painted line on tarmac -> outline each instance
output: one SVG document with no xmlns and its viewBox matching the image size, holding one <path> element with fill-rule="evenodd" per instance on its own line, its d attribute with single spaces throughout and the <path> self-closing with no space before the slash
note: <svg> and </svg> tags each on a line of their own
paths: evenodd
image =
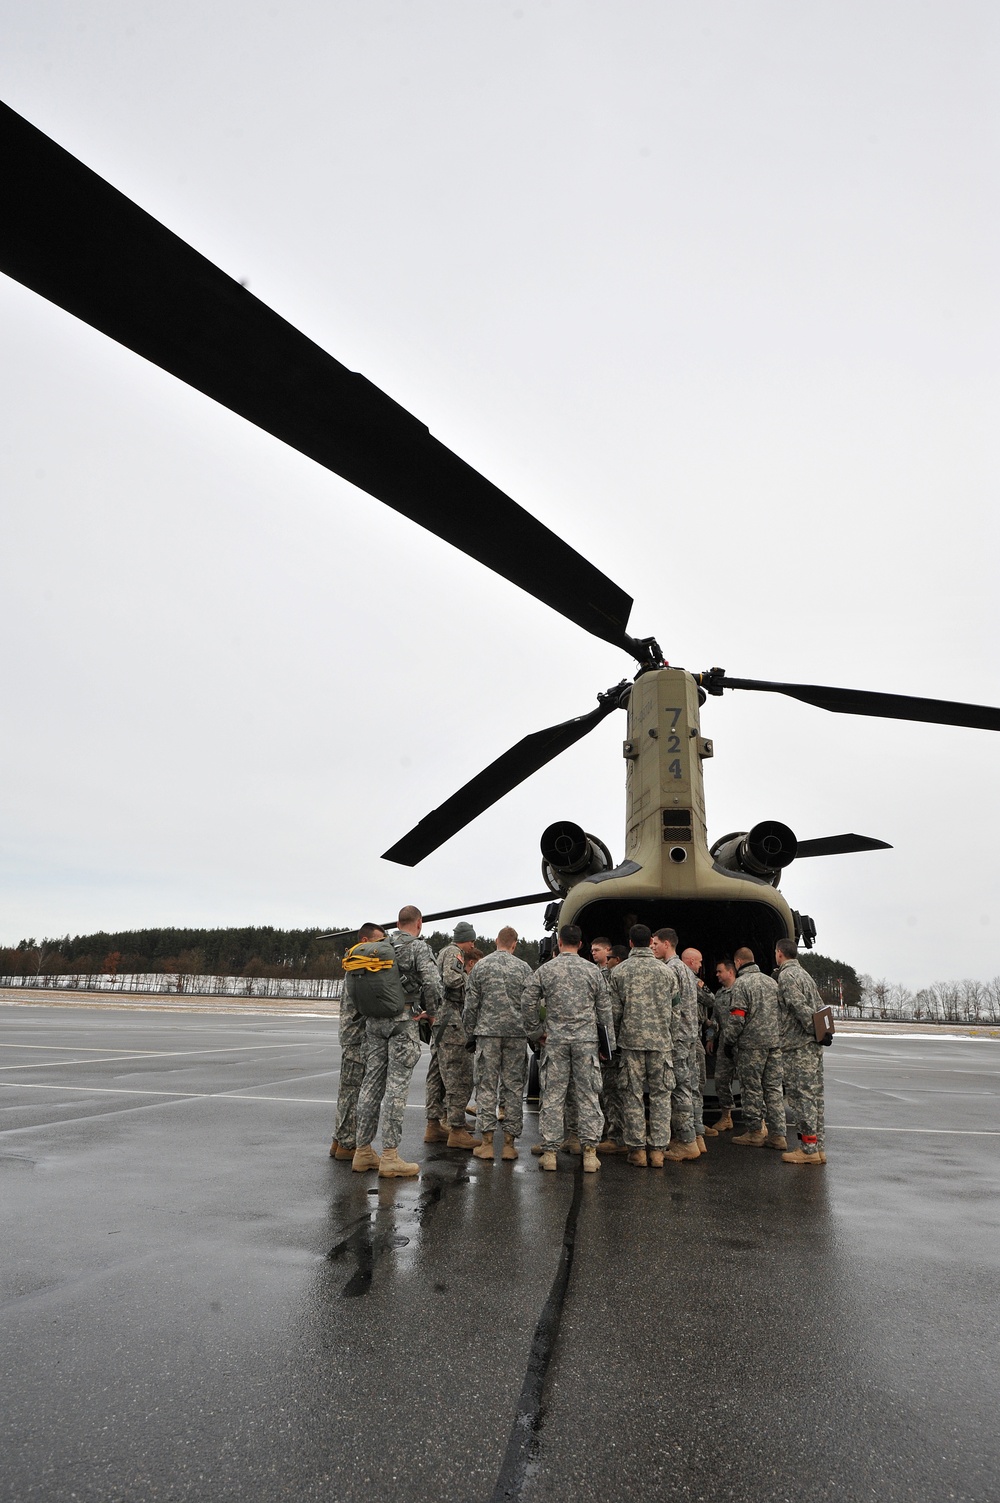
<svg viewBox="0 0 1000 1503">
<path fill-rule="evenodd" d="M 327 1106 L 333 1105 L 331 1097 L 315 1098 L 265 1096 L 233 1092 L 206 1092 L 159 1090 L 135 1088 L 106 1088 L 86 1086 L 73 1086 L 50 1083 L 9 1082 L 0 1080 L 0 1088 L 31 1090 L 65 1091 L 88 1094 L 135 1095 L 196 1100 L 241 1101 L 263 1101 L 294 1104 L 317 1104 Z"/>
<path fill-rule="evenodd" d="M 916 1033 L 906 1032 L 895 1034 L 884 1032 L 874 1033 L 850 1031 L 843 1030 L 834 1036 L 843 1042 L 853 1039 L 872 1039 L 896 1042 L 903 1040 L 946 1042 L 951 1041 L 1000 1042 L 1000 1030 L 996 1030 L 992 1033 L 973 1032 L 957 1034 L 953 1033 Z"/>
<path fill-rule="evenodd" d="M 925 1135 L 1000 1136 L 1000 1130 L 946 1129 L 912 1128 L 869 1125 L 826 1124 L 826 1131 L 837 1130 L 876 1133 L 887 1133 L 885 1132 Z"/>
<path fill-rule="evenodd" d="M 123 1062 L 131 1059 L 176 1058 L 233 1052 L 245 1053 L 254 1051 L 281 1048 L 300 1048 L 311 1047 L 305 1044 L 285 1043 L 273 1043 L 264 1045 L 238 1046 L 198 1050 L 192 1049 L 181 1051 L 143 1051 L 120 1053 L 97 1058 L 60 1060 L 13 1065 L 0 1065 L 0 1073 L 12 1070 L 53 1068 L 66 1066 L 107 1062 Z M 46 1047 L 54 1050 L 53 1046 L 13 1045 L 0 1047 L 40 1048 Z"/>
</svg>

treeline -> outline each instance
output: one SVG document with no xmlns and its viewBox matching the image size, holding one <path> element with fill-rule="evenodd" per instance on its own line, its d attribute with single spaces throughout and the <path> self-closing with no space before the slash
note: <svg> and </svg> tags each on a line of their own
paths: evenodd
<svg viewBox="0 0 1000 1503">
<path fill-rule="evenodd" d="M 37 939 L 22 939 L 16 947 L 0 949 L 0 976 L 168 974 L 183 975 L 217 975 L 295 979 L 334 979 L 342 975 L 340 959 L 346 940 L 319 940 L 339 926 L 333 924 L 323 928 L 285 930 L 269 927 L 210 929 L 162 928 Z M 538 965 L 538 944 L 523 941 L 516 952 L 534 966 Z M 425 936 L 436 954 L 451 939 L 451 934 L 437 931 Z M 485 954 L 496 948 L 493 938 L 477 937 L 477 945 Z"/>
<path fill-rule="evenodd" d="M 823 955 L 802 950 L 799 957 L 802 965 L 813 977 L 826 1005 L 852 1007 L 860 1007 L 862 1000 L 862 987 L 861 980 L 853 967 L 846 963 Z"/>
</svg>

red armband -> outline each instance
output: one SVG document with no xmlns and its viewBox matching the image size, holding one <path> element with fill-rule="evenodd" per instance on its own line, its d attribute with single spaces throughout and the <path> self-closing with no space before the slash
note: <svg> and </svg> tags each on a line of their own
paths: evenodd
<svg viewBox="0 0 1000 1503">
<path fill-rule="evenodd" d="M 732 1017 L 736 1017 L 745 1018 L 745 1010 L 741 1009 L 732 1009 L 730 1015 Z"/>
</svg>

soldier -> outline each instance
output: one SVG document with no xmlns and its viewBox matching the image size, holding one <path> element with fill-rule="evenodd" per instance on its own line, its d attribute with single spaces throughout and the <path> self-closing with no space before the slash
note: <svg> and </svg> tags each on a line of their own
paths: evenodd
<svg viewBox="0 0 1000 1503">
<path fill-rule="evenodd" d="M 604 1118 L 603 1140 L 598 1145 L 598 1154 L 611 1154 L 625 1150 L 622 1090 L 620 1074 L 620 1056 L 609 1060 L 599 1057 L 602 1079 L 600 1102 Z M 601 972 L 606 984 L 613 968 L 611 964 L 612 946 L 609 938 L 601 936 L 592 940 L 590 945 L 592 961 Z"/>
<path fill-rule="evenodd" d="M 823 1065 L 822 1047 L 815 1037 L 812 1014 L 822 1008 L 823 1002 L 814 980 L 799 963 L 797 946 L 792 940 L 782 939 L 776 945 L 778 999 L 784 1093 L 789 1110 L 797 1122 L 801 1148 L 781 1154 L 784 1162 L 814 1166 L 826 1164 L 824 1125 Z"/>
<path fill-rule="evenodd" d="M 365 1071 L 357 1106 L 357 1146 L 351 1167 L 357 1172 L 377 1167 L 380 1177 L 412 1177 L 419 1174 L 419 1165 L 401 1160 L 398 1154 L 409 1082 L 421 1051 L 417 1023 L 423 1017 L 433 1018 L 442 999 L 443 991 L 440 975 L 429 947 L 419 938 L 423 918 L 418 908 L 408 905 L 399 910 L 397 930 L 390 937 L 403 990 L 409 1000 L 409 1010 L 397 1018 L 367 1018 Z M 372 1147 L 382 1115 L 382 1159 Z"/>
<path fill-rule="evenodd" d="M 734 1044 L 732 1055 L 727 1054 L 725 1044 L 733 1042 L 730 1037 L 730 1005 L 728 993 L 736 981 L 736 968 L 733 960 L 725 959 L 716 964 L 716 973 L 719 989 L 715 996 L 715 1018 L 716 1030 L 714 1043 L 710 1047 L 715 1051 L 715 1087 L 721 1114 L 715 1125 L 717 1135 L 734 1129 L 732 1114 L 735 1104 L 732 1088 L 732 1081 L 737 1069 Z"/>
<path fill-rule="evenodd" d="M 702 952 L 688 947 L 681 955 L 682 962 L 690 969 L 695 978 L 697 989 L 698 1013 L 698 1027 L 695 1043 L 695 1059 L 696 1071 L 692 1075 L 692 1102 L 694 1114 L 696 1141 L 701 1145 L 707 1135 L 717 1136 L 717 1130 L 705 1128 L 703 1113 L 704 1105 L 704 1094 L 707 1081 L 706 1058 L 703 1030 L 711 1015 L 712 997 L 700 975 L 703 964 Z"/>
<path fill-rule="evenodd" d="M 575 1081 L 584 1172 L 596 1172 L 601 1167 L 596 1153 L 603 1120 L 599 1103 L 600 1073 L 597 1055 L 597 1024 L 605 1025 L 613 1048 L 613 1026 L 607 990 L 597 967 L 579 957 L 583 931 L 575 925 L 564 925 L 558 932 L 558 957 L 540 966 L 527 983 L 522 998 L 522 1016 L 528 1038 L 542 1038 L 540 1127 L 543 1149 L 538 1167 L 548 1171 L 556 1170 L 556 1151 L 564 1136 L 564 1106 L 570 1080 Z M 545 1024 L 540 1021 L 540 1004 L 546 1006 Z"/>
<path fill-rule="evenodd" d="M 698 1140 L 691 1084 L 697 1081 L 697 1056 L 695 1046 L 698 1030 L 698 1008 L 697 985 L 693 974 L 676 953 L 677 933 L 673 928 L 663 927 L 652 936 L 651 945 L 654 955 L 672 971 L 677 984 L 677 993 L 673 1005 L 672 1030 L 673 1069 L 675 1080 L 672 1097 L 672 1145 L 665 1157 L 675 1161 L 696 1160 L 706 1151 L 703 1138 Z"/>
<path fill-rule="evenodd" d="M 467 978 L 466 962 L 476 948 L 474 926 L 465 920 L 455 925 L 453 941 L 440 952 L 437 962 L 443 983 L 444 1001 L 437 1015 L 432 1035 L 432 1055 L 427 1077 L 425 1098 L 427 1121 L 424 1143 L 445 1142 L 449 1148 L 474 1149 L 482 1141 L 469 1134 L 466 1125 L 466 1107 L 470 1099 L 473 1083 L 473 1059 L 466 1046 L 468 1039 L 462 1023 L 462 1014 Z"/>
<path fill-rule="evenodd" d="M 335 1118 L 335 1132 L 329 1155 L 341 1161 L 353 1161 L 356 1144 L 357 1101 L 364 1075 L 366 1040 L 366 1019 L 358 1010 L 352 998 L 353 976 L 346 973 L 340 1002 L 339 1035 L 341 1054 L 339 1086 Z M 386 940 L 386 930 L 372 923 L 366 923 L 358 931 L 358 943 Z"/>
<path fill-rule="evenodd" d="M 476 1158 L 491 1162 L 494 1157 L 494 1137 L 498 1124 L 498 1108 L 501 1096 L 504 1129 L 503 1160 L 517 1160 L 516 1141 L 523 1129 L 523 1099 L 527 1062 L 527 1044 L 521 1009 L 521 996 L 532 975 L 530 966 L 514 954 L 518 939 L 517 930 L 507 925 L 496 935 L 496 952 L 481 959 L 468 976 L 462 1020 L 465 1032 L 475 1043 L 477 1127 L 483 1138 L 473 1151 Z"/>
<path fill-rule="evenodd" d="M 744 1133 L 732 1139 L 735 1144 L 784 1150 L 787 1146 L 785 1135 L 785 1117 L 782 1087 L 777 982 L 759 971 L 750 948 L 735 951 L 736 980 L 728 995 L 730 1006 L 730 1036 L 725 1046 L 727 1053 L 738 1045 Z"/>
<path fill-rule="evenodd" d="M 674 1083 L 672 1063 L 672 1019 L 679 986 L 669 967 L 660 964 L 650 948 L 651 933 L 647 925 L 635 924 L 630 929 L 630 957 L 613 971 L 608 981 L 616 1039 L 620 1048 L 625 1142 L 628 1148 L 628 1163 L 640 1167 L 662 1167 L 670 1140 L 671 1094 Z M 647 1160 L 647 1132 L 643 1100 L 644 1092 L 649 1096 L 649 1152 Z"/>
<path fill-rule="evenodd" d="M 612 946 L 608 960 L 608 968 L 613 969 L 625 961 L 629 956 L 629 952 L 628 947 L 618 944 Z"/>
</svg>

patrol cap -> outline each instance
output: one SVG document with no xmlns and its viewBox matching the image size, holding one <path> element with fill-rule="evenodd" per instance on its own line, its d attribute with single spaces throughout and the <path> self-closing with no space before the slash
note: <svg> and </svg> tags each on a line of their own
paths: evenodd
<svg viewBox="0 0 1000 1503">
<path fill-rule="evenodd" d="M 454 943 L 474 942 L 476 937 L 476 933 L 473 925 L 467 921 L 461 921 L 455 926 L 454 933 Z"/>
</svg>

